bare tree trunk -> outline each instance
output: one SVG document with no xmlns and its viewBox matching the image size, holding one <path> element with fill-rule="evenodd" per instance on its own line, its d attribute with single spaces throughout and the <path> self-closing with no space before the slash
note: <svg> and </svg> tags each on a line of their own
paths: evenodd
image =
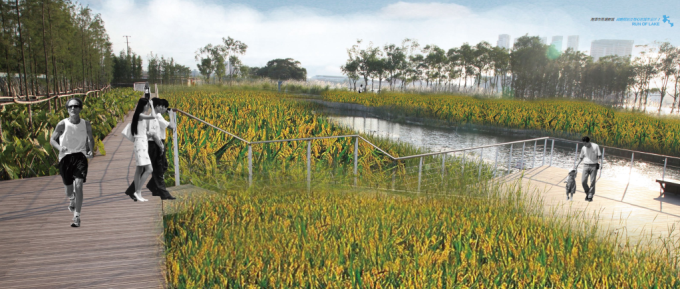
<svg viewBox="0 0 680 289">
<path fill-rule="evenodd" d="M 49 90 L 50 87 L 49 82 L 49 66 L 47 50 L 47 45 L 45 27 L 45 4 L 46 0 L 43 1 L 42 10 L 42 26 L 43 44 L 45 60 L 45 70 L 46 88 L 45 93 L 47 98 L 48 96 L 48 99 L 50 95 Z M 51 111 L 51 101 L 49 110 Z"/>
</svg>

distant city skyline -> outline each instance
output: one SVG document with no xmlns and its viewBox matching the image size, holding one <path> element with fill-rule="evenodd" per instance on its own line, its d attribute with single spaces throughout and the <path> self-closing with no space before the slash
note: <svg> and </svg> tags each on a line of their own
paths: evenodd
<svg viewBox="0 0 680 289">
<path fill-rule="evenodd" d="M 543 37 L 546 44 L 552 36 L 579 35 L 579 51 L 589 50 L 588 44 L 597 39 L 632 39 L 638 44 L 650 44 L 654 41 L 668 41 L 680 47 L 679 26 L 671 27 L 666 21 L 655 27 L 636 27 L 631 22 L 591 21 L 594 17 L 660 17 L 665 14 L 676 24 L 680 19 L 680 6 L 677 1 L 663 0 L 646 1 L 612 0 L 593 1 L 589 0 L 490 0 L 486 1 L 466 0 L 441 0 L 371 1 L 350 0 L 341 1 L 286 0 L 282 1 L 222 0 L 81 0 L 82 4 L 91 6 L 93 14 L 100 13 L 115 54 L 127 47 L 125 35 L 129 35 L 130 48 L 142 57 L 146 66 L 150 52 L 166 58 L 174 58 L 175 62 L 196 69 L 197 62 L 194 58 L 196 50 L 208 44 L 219 44 L 222 37 L 231 37 L 248 44 L 247 53 L 240 57 L 244 65 L 262 67 L 270 60 L 278 58 L 292 58 L 299 61 L 308 71 L 308 75 L 342 75 L 340 68 L 347 60 L 346 50 L 361 39 L 363 48 L 372 42 L 374 47 L 400 43 L 406 38 L 417 40 L 422 45 L 435 45 L 447 49 L 467 43 L 473 45 L 483 41 L 495 43 L 500 33 L 510 35 L 510 48 L 516 39 L 525 35 Z M 450 27 L 451 31 L 444 33 L 432 27 Z M 563 38 L 562 51 L 568 40 Z"/>
<path fill-rule="evenodd" d="M 511 49 L 510 35 L 506 34 L 503 34 L 499 35 L 499 38 L 497 42 L 497 47 L 505 48 L 507 49 Z"/>
<path fill-rule="evenodd" d="M 591 42 L 590 56 L 593 57 L 593 61 L 598 61 L 599 58 L 606 56 L 616 55 L 619 56 L 631 56 L 633 48 L 634 42 L 633 40 L 624 40 L 604 39 L 599 40 L 595 40 Z"/>
<path fill-rule="evenodd" d="M 577 35 L 569 35 L 567 39 L 567 49 L 571 49 L 570 48 L 575 51 L 579 51 L 579 36 Z"/>
<path fill-rule="evenodd" d="M 562 51 L 562 48 L 563 36 L 554 36 L 552 37 L 551 46 L 553 47 L 559 51 Z"/>
</svg>

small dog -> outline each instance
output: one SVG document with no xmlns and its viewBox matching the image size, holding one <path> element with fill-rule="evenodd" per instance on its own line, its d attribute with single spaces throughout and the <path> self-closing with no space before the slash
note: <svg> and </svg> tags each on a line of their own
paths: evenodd
<svg viewBox="0 0 680 289">
<path fill-rule="evenodd" d="M 572 201 L 573 201 L 573 196 L 575 192 L 576 188 L 576 183 L 575 179 L 577 174 L 575 170 L 571 170 L 573 171 L 570 171 L 567 179 L 565 182 L 567 184 L 566 187 L 567 200 Z"/>
</svg>

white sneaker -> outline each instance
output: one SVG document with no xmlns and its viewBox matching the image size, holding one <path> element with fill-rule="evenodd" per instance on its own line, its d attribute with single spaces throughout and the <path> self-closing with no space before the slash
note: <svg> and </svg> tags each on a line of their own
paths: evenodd
<svg viewBox="0 0 680 289">
<path fill-rule="evenodd" d="M 139 201 L 144 202 L 148 201 L 148 199 L 146 199 L 141 196 L 141 192 L 135 192 L 134 194 L 137 198 Z"/>
</svg>

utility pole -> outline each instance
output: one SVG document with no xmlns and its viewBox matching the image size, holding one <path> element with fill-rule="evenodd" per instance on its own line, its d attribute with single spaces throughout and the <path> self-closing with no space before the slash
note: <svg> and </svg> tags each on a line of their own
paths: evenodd
<svg viewBox="0 0 680 289">
<path fill-rule="evenodd" d="M 129 37 L 132 37 L 130 36 L 126 35 L 122 36 L 126 38 L 127 52 L 128 58 L 129 56 Z"/>
</svg>

